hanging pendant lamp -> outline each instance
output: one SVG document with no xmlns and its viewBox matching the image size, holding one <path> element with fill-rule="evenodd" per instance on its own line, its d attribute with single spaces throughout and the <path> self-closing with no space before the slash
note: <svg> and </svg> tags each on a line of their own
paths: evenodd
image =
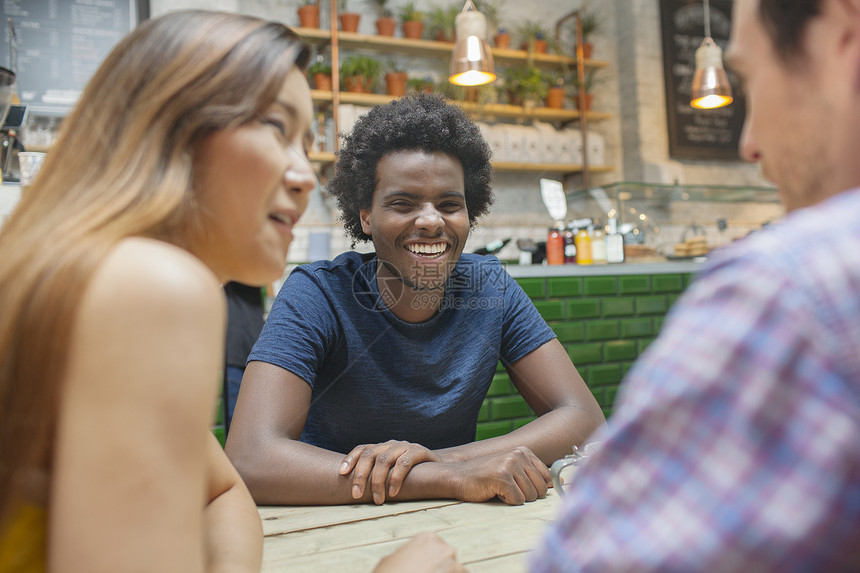
<svg viewBox="0 0 860 573">
<path fill-rule="evenodd" d="M 702 109 L 713 109 L 728 105 L 733 101 L 731 89 L 723 64 L 721 48 L 716 44 L 711 36 L 710 27 L 709 0 L 704 0 L 704 15 L 705 37 L 701 45 L 696 51 L 695 57 L 696 65 L 693 81 L 690 105 L 695 108 Z"/>
<path fill-rule="evenodd" d="M 493 82 L 496 78 L 492 53 L 486 39 L 487 34 L 486 18 L 477 9 L 471 0 L 467 0 L 462 10 L 456 17 L 455 21 L 456 39 L 450 63 L 449 82 L 456 85 L 465 86 L 478 86 Z"/>
</svg>

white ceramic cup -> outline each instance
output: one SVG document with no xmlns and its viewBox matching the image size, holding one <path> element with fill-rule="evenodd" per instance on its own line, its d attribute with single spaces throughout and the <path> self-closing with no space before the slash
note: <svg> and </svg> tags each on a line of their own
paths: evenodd
<svg viewBox="0 0 860 573">
<path fill-rule="evenodd" d="M 20 169 L 20 183 L 22 187 L 31 184 L 45 159 L 46 153 L 42 152 L 31 152 L 23 151 L 18 153 Z"/>
</svg>

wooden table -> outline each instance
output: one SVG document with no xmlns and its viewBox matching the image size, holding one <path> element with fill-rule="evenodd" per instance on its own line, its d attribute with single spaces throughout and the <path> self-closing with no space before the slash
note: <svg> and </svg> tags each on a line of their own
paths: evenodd
<svg viewBox="0 0 860 573">
<path fill-rule="evenodd" d="M 313 506 L 262 506 L 258 508 L 263 524 L 265 538 L 262 572 L 267 573 L 279 571 L 316 573 L 320 571 L 361 572 L 369 573 L 382 557 L 393 552 L 415 534 L 427 530 L 434 531 L 457 550 L 457 559 L 473 573 L 521 573 L 527 571 L 527 554 L 534 546 L 549 523 L 556 518 L 561 505 L 558 496 L 551 488 L 545 498 L 519 506 L 509 506 L 499 502 L 473 503 L 443 500 L 389 503 L 383 505 Z"/>
</svg>

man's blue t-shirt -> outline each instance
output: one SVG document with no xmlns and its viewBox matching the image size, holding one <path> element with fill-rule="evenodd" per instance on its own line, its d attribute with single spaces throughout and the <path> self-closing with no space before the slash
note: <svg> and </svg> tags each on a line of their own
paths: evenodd
<svg viewBox="0 0 860 573">
<path fill-rule="evenodd" d="M 344 454 L 357 445 L 396 439 L 419 443 L 433 450 L 474 441 L 478 414 L 499 361 L 513 363 L 555 337 L 524 292 L 495 257 L 463 254 L 448 280 L 442 306 L 430 320 L 418 324 L 404 322 L 395 316 L 383 301 L 392 295 L 384 286 L 381 294 L 376 281 L 377 259 L 375 254 L 344 253 L 332 261 L 321 261 L 295 268 L 281 289 L 249 358 L 280 366 L 306 380 L 312 389 L 311 405 L 301 441 Z"/>
</svg>

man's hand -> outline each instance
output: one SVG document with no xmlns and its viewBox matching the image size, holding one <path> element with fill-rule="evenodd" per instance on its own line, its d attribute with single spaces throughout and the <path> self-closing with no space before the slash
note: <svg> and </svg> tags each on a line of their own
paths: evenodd
<svg viewBox="0 0 860 573">
<path fill-rule="evenodd" d="M 467 570 L 457 562 L 454 549 L 435 534 L 430 532 L 424 532 L 417 535 L 391 555 L 383 558 L 375 569 L 373 573 L 400 573 L 407 570 L 411 573 L 461 573 Z"/>
<path fill-rule="evenodd" d="M 414 465 L 424 462 L 437 462 L 442 461 L 439 456 L 422 445 L 403 441 L 391 440 L 385 443 L 361 445 L 355 447 L 344 459 L 339 469 L 340 475 L 347 475 L 353 471 L 352 490 L 352 498 L 359 499 L 364 495 L 366 485 L 369 481 L 374 504 L 382 504 L 386 498 L 396 496 L 406 476 Z"/>
<path fill-rule="evenodd" d="M 488 456 L 471 460 L 454 465 L 454 478 L 456 482 L 456 498 L 465 501 L 482 502 L 497 497 L 506 504 L 518 505 L 544 497 L 551 482 L 550 472 L 547 467 L 528 447 L 521 446 L 507 453 Z"/>
</svg>

